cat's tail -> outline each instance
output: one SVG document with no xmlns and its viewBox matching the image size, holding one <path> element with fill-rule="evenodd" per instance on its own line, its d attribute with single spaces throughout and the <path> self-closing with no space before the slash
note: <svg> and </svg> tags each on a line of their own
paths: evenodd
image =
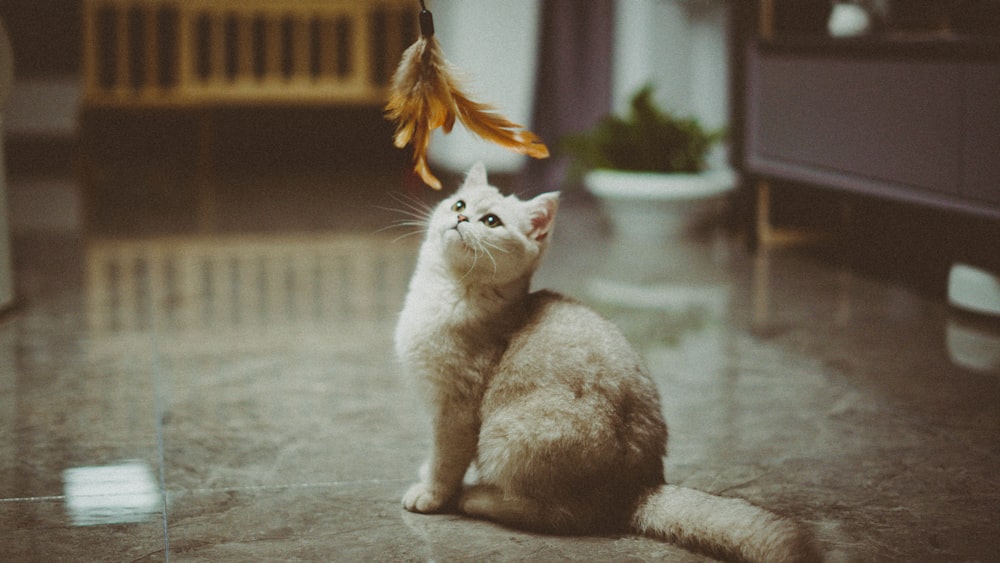
<svg viewBox="0 0 1000 563">
<path fill-rule="evenodd" d="M 644 535 L 661 539 L 690 550 L 728 561 L 740 562 L 817 562 L 822 560 L 811 533 L 792 521 L 781 517 L 741 499 L 720 497 L 692 489 L 669 485 L 662 485 L 654 489 L 641 501 L 632 518 L 631 524 L 634 531 Z"/>
</svg>

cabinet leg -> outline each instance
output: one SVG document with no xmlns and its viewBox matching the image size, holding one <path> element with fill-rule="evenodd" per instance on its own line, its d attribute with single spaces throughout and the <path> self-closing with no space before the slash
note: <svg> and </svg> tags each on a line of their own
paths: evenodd
<svg viewBox="0 0 1000 563">
<path fill-rule="evenodd" d="M 756 197 L 756 214 L 755 227 L 758 246 L 763 248 L 820 242 L 830 238 L 830 234 L 816 230 L 789 228 L 777 228 L 773 226 L 771 220 L 772 198 L 771 183 L 766 179 L 760 178 L 755 181 Z M 846 222 L 848 216 L 845 210 L 843 217 Z"/>
<path fill-rule="evenodd" d="M 771 203 L 770 182 L 762 178 L 756 181 L 756 219 L 755 223 L 757 240 L 759 246 L 768 246 L 773 238 L 773 234 L 770 219 L 770 207 Z"/>
</svg>

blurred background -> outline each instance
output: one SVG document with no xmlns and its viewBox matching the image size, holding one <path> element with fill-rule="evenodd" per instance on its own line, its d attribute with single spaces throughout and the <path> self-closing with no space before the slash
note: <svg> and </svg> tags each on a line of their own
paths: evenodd
<svg viewBox="0 0 1000 563">
<path fill-rule="evenodd" d="M 0 560 L 168 560 L 171 553 L 200 560 L 463 560 L 618 560 L 625 551 L 648 560 L 701 561 L 659 542 L 630 537 L 556 538 L 523 534 L 461 519 L 419 517 L 403 512 L 397 502 L 426 454 L 429 432 L 391 354 L 393 328 L 415 260 L 420 218 L 440 197 L 412 174 L 410 150 L 397 150 L 382 109 L 399 56 L 417 35 L 417 0 L 0 0 Z M 431 141 L 431 166 L 450 193 L 473 163 L 484 160 L 494 185 L 521 196 L 562 189 L 559 228 L 535 282 L 582 299 L 619 324 L 649 364 L 672 429 L 669 480 L 751 500 L 816 527 L 832 560 L 996 560 L 1000 394 L 1000 0 L 427 0 L 441 45 L 471 94 L 542 136 L 554 156 L 537 162 L 469 137 L 460 127 Z M 615 224 L 615 209 L 571 164 L 562 139 L 628 109 L 633 95 L 648 84 L 656 105 L 726 134 L 705 158 L 709 205 L 669 210 L 643 198 Z"/>
<path fill-rule="evenodd" d="M 440 197 L 412 174 L 409 150 L 397 150 L 382 111 L 398 57 L 417 36 L 417 0 L 0 0 L 0 560 L 167 560 L 171 553 L 206 560 L 447 560 L 617 560 L 625 550 L 650 560 L 699 560 L 659 542 L 637 538 L 547 538 L 448 517 L 424 518 L 402 512 L 397 501 L 423 459 L 429 440 L 424 418 L 392 357 L 392 336 L 420 239 L 419 217 Z M 427 0 L 441 45 L 471 94 L 539 134 L 554 154 L 543 162 L 524 158 L 457 131 L 433 138 L 430 163 L 450 192 L 474 162 L 484 160 L 494 185 L 521 196 L 562 189 L 559 229 L 535 282 L 582 299 L 620 324 L 651 367 L 671 429 L 670 481 L 748 499 L 813 525 L 832 560 L 995 560 L 997 545 L 1000 379 L 1000 0 Z M 634 94 L 648 84 L 657 106 L 726 133 L 705 158 L 711 205 L 687 213 L 690 224 L 644 198 L 616 224 L 613 208 L 571 165 L 562 139 L 628 109 Z"/>
<path fill-rule="evenodd" d="M 662 107 L 728 130 L 728 140 L 710 154 L 709 166 L 739 171 L 741 188 L 732 199 L 732 224 L 756 242 L 759 179 L 768 180 L 770 217 L 777 224 L 839 230 L 862 266 L 942 292 L 945 273 L 955 259 L 992 262 L 998 213 L 995 103 L 998 4 L 992 0 L 936 2 L 872 0 L 858 2 L 678 0 L 618 2 L 435 0 L 437 33 L 451 62 L 463 70 L 468 90 L 539 133 L 555 151 L 554 159 L 535 162 L 472 138 L 462 130 L 433 140 L 434 165 L 454 177 L 480 159 L 506 189 L 531 193 L 565 187 L 567 163 L 558 150 L 562 136 L 587 128 L 608 112 L 624 112 L 633 92 L 650 83 Z M 407 171 L 408 154 L 390 147 L 391 125 L 380 116 L 386 85 L 401 51 L 416 36 L 413 2 L 372 2 L 373 9 L 274 11 L 275 2 L 200 2 L 181 9 L 177 3 L 52 0 L 4 0 L 0 12 L 10 39 L 13 75 L 4 82 L 5 235 L 43 231 L 107 233 L 133 228 L 225 230 L 253 200 L 297 210 L 282 217 L 306 225 L 358 224 L 357 210 L 347 214 L 329 198 L 366 193 L 350 184 L 403 185 L 413 193 L 422 190 Z M 876 92 L 876 101 L 843 115 L 836 113 L 864 92 Z M 826 119 L 810 119 L 782 110 L 788 104 Z M 847 207 L 853 213 L 849 229 L 842 223 Z M 982 91 L 986 101 L 962 105 Z"/>
</svg>

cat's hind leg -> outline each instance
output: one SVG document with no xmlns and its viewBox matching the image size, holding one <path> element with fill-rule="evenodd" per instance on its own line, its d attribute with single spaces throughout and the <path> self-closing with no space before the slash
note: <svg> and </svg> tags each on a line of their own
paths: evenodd
<svg viewBox="0 0 1000 563">
<path fill-rule="evenodd" d="M 500 488 L 490 485 L 475 485 L 465 489 L 459 501 L 459 511 L 473 517 L 495 521 L 502 524 L 517 528 L 556 533 L 570 533 L 577 530 L 577 517 L 572 510 L 558 504 L 504 493 Z"/>
</svg>

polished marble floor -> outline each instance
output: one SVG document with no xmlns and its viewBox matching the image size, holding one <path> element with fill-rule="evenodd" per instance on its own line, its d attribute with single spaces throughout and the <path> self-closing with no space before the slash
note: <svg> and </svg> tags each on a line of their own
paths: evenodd
<svg viewBox="0 0 1000 563">
<path fill-rule="evenodd" d="M 161 190 L 166 175 L 139 170 L 120 183 L 142 191 L 87 203 L 98 229 L 21 233 L 15 240 L 21 305 L 0 318 L 0 561 L 698 561 L 698 557 L 652 540 L 631 536 L 551 537 L 525 533 L 452 515 L 420 516 L 401 510 L 400 495 L 414 478 L 428 444 L 428 427 L 413 394 L 401 381 L 391 351 L 391 333 L 419 241 L 404 229 L 379 230 L 402 218 L 413 188 L 397 168 L 382 174 L 219 176 L 213 192 Z M 560 210 L 556 239 L 536 283 L 580 297 L 620 323 L 646 359 L 662 393 L 671 435 L 666 477 L 672 482 L 748 499 L 813 526 L 832 561 L 1000 561 L 1000 333 L 995 324 L 953 313 L 938 298 L 848 270 L 842 252 L 781 248 L 750 255 L 738 241 L 720 233 L 654 249 L 611 238 L 592 203 L 571 195 Z"/>
</svg>

